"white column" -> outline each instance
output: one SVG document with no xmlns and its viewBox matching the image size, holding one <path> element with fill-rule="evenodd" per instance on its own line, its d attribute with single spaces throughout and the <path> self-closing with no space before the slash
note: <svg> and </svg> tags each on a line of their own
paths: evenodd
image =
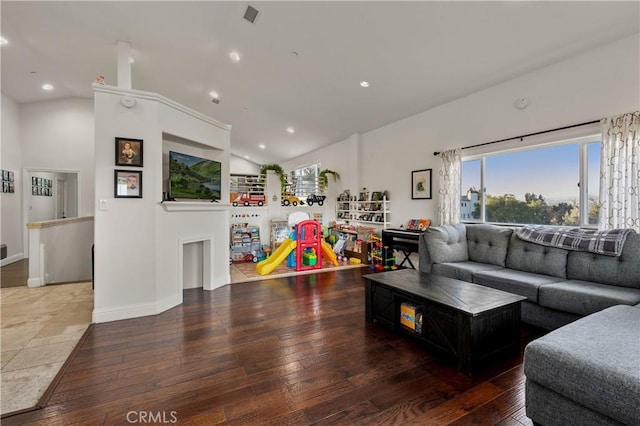
<svg viewBox="0 0 640 426">
<path fill-rule="evenodd" d="M 45 285 L 44 277 L 43 264 L 44 260 L 43 255 L 43 249 L 40 242 L 41 228 L 28 228 L 29 248 L 29 275 L 27 283 L 28 287 L 39 287 Z"/>
</svg>

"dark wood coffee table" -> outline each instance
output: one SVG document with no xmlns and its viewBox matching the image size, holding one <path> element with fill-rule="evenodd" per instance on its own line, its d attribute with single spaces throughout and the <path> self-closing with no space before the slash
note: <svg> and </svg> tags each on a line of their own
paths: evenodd
<svg viewBox="0 0 640 426">
<path fill-rule="evenodd" d="M 520 303 L 527 298 L 521 296 L 494 289 L 441 276 L 406 269 L 394 271 L 365 275 L 365 315 L 367 321 L 383 325 L 427 345 L 435 350 L 453 357 L 457 360 L 458 368 L 470 375 L 489 359 L 507 353 L 519 353 L 519 345 Z M 422 325 L 420 333 L 400 323 L 400 312 L 402 303 L 408 303 L 417 307 L 422 311 Z"/>
</svg>

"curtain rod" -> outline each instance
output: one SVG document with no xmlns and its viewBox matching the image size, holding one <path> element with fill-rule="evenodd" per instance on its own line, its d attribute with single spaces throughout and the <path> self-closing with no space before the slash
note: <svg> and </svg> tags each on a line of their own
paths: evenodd
<svg viewBox="0 0 640 426">
<path fill-rule="evenodd" d="M 461 148 L 462 150 L 493 144 L 513 140 L 518 139 L 523 140 L 523 138 L 538 135 L 557 131 L 564 130 L 577 127 L 599 123 L 602 120 L 596 120 L 573 125 L 566 126 L 538 132 L 528 134 L 494 141 L 482 143 Z M 433 152 L 434 156 L 440 155 L 440 152 Z"/>
</svg>

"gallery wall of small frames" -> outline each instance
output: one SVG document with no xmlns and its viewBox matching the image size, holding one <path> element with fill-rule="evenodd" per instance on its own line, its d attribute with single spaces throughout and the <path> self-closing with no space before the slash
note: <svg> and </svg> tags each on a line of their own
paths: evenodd
<svg viewBox="0 0 640 426">
<path fill-rule="evenodd" d="M 50 179 L 32 176 L 32 195 L 37 196 L 53 196 L 53 181 Z"/>
<path fill-rule="evenodd" d="M 0 187 L 1 193 L 15 193 L 15 185 L 14 172 L 7 170 L 1 170 L 2 178 L 2 183 Z"/>
</svg>

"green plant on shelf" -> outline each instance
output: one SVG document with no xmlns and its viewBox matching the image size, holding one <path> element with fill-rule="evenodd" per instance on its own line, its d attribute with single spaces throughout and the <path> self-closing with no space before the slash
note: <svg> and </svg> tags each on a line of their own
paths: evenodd
<svg viewBox="0 0 640 426">
<path fill-rule="evenodd" d="M 281 191 L 285 190 L 287 182 L 286 175 L 283 168 L 279 165 L 275 164 L 268 164 L 261 166 L 260 175 L 262 182 L 266 182 L 266 174 L 268 170 L 274 171 L 279 178 L 281 183 Z"/>
<path fill-rule="evenodd" d="M 334 183 L 336 182 L 341 178 L 338 172 L 327 169 L 323 169 L 325 170 L 320 171 L 318 175 L 318 187 L 320 192 L 324 193 L 325 189 L 327 188 L 329 180 L 329 175 L 333 176 Z"/>
</svg>

